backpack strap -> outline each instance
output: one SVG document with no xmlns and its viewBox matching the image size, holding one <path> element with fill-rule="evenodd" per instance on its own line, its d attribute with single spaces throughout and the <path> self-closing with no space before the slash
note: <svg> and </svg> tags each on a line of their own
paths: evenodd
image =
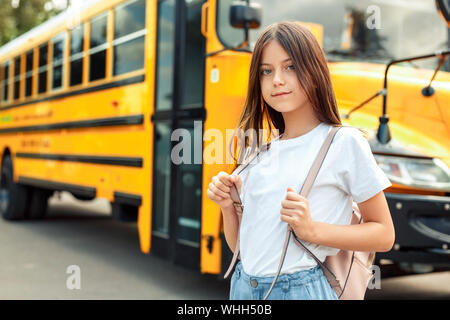
<svg viewBox="0 0 450 320">
<path fill-rule="evenodd" d="M 340 125 L 334 125 L 330 131 L 321 148 L 318 153 L 314 162 L 307 176 L 299 194 L 306 198 L 310 191 L 319 171 L 327 153 L 334 137 L 337 132 L 341 127 Z M 278 269 L 275 276 L 270 288 L 264 298 L 265 301 L 270 294 L 281 271 L 282 266 L 284 262 L 291 234 L 294 234 L 292 229 L 288 224 L 287 231 L 282 253 Z M 339 282 L 332 272 L 325 267 L 330 273 L 327 278 L 330 277 L 329 281 L 332 286 L 336 286 L 340 287 Z M 302 245 L 306 250 L 316 261 L 322 268 L 323 263 L 309 250 L 302 244 Z"/>
</svg>

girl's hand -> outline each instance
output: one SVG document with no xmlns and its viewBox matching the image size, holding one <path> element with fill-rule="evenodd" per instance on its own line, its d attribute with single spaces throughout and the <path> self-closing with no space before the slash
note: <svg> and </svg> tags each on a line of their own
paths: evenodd
<svg viewBox="0 0 450 320">
<path fill-rule="evenodd" d="M 221 171 L 217 175 L 213 177 L 211 182 L 208 187 L 207 194 L 208 198 L 217 204 L 223 209 L 234 208 L 233 201 L 230 194 L 232 188 L 234 188 L 233 184 L 235 184 L 238 191 L 240 193 L 242 182 L 239 175 L 229 175 L 228 173 Z"/>
<path fill-rule="evenodd" d="M 315 225 L 314 221 L 311 218 L 309 210 L 309 204 L 307 199 L 299 194 L 292 188 L 288 187 L 285 199 L 281 203 L 282 207 L 280 211 L 281 215 L 281 220 L 288 223 L 294 232 L 299 239 L 311 242 L 310 240 L 314 238 L 315 233 L 314 229 Z"/>
</svg>

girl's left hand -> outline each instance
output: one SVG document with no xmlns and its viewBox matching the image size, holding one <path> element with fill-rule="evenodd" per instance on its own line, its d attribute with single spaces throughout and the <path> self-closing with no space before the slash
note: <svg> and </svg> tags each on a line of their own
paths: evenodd
<svg viewBox="0 0 450 320">
<path fill-rule="evenodd" d="M 281 215 L 281 220 L 288 223 L 298 238 L 306 241 L 311 242 L 310 240 L 314 238 L 314 222 L 311 218 L 309 210 L 309 204 L 307 199 L 299 194 L 293 188 L 288 187 L 285 199 L 281 203 L 282 207 L 280 211 Z"/>
</svg>

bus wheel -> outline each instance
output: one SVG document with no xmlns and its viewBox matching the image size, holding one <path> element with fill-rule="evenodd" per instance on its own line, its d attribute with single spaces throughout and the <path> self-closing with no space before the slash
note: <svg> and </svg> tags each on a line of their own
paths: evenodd
<svg viewBox="0 0 450 320">
<path fill-rule="evenodd" d="M 13 164 L 10 156 L 6 155 L 3 159 L 1 168 L 0 183 L 0 213 L 5 220 L 19 220 L 25 218 L 25 213 L 28 200 L 28 190 L 25 186 L 15 183 L 13 179 Z"/>
<path fill-rule="evenodd" d="M 30 205 L 26 213 L 26 217 L 30 219 L 41 219 L 45 217 L 47 211 L 48 205 L 48 200 L 53 193 L 53 191 L 36 188 L 32 188 L 30 192 Z"/>
</svg>

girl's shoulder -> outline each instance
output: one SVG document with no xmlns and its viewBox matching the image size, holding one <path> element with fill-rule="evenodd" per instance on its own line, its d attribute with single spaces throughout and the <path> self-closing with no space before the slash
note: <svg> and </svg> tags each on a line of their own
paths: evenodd
<svg viewBox="0 0 450 320">
<path fill-rule="evenodd" d="M 356 151 L 361 151 L 361 149 L 365 151 L 370 151 L 369 138 L 370 136 L 368 132 L 357 127 L 349 126 L 342 126 L 336 133 L 332 143 L 331 147 L 340 153 L 344 153 L 344 154 L 348 152 L 352 153 Z"/>
<path fill-rule="evenodd" d="M 334 138 L 334 141 L 338 141 L 341 143 L 368 143 L 369 137 L 370 137 L 369 133 L 365 130 L 357 127 L 344 125 L 337 132 Z"/>
</svg>

